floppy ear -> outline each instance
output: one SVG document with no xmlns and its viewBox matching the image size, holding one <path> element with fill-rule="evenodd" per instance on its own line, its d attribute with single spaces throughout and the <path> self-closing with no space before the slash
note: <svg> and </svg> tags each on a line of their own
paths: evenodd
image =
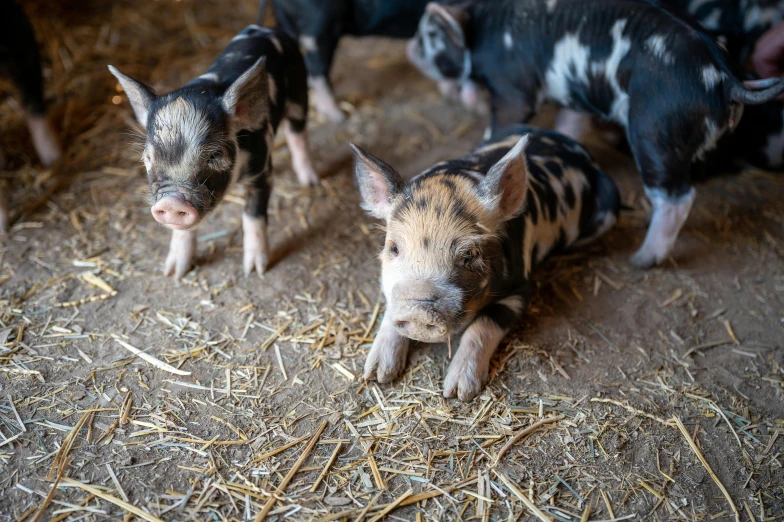
<svg viewBox="0 0 784 522">
<path fill-rule="evenodd" d="M 150 106 L 157 97 L 157 95 L 153 89 L 143 83 L 136 80 L 122 73 L 112 65 L 107 66 L 110 71 L 116 78 L 119 82 L 128 98 L 133 109 L 137 120 L 146 129 Z"/>
<path fill-rule="evenodd" d="M 240 129 L 249 129 L 256 128 L 267 113 L 269 104 L 269 88 L 266 69 L 266 57 L 261 57 L 254 64 L 232 83 L 223 96 L 223 108 L 238 125 Z"/>
<path fill-rule="evenodd" d="M 352 143 L 349 143 L 354 154 L 355 162 L 355 179 L 363 200 L 362 206 L 369 214 L 385 220 L 389 215 L 392 205 L 392 200 L 402 191 L 404 184 L 402 177 L 389 165 Z"/>
<path fill-rule="evenodd" d="M 480 201 L 490 211 L 498 214 L 502 221 L 508 220 L 518 215 L 522 212 L 528 187 L 528 169 L 525 151 L 528 143 L 529 136 L 525 134 L 508 153 L 491 168 L 478 187 Z"/>
<path fill-rule="evenodd" d="M 446 27 L 448 27 L 450 35 L 461 45 L 465 45 L 465 31 L 469 22 L 469 16 L 467 12 L 457 7 L 453 6 L 444 5 L 434 2 L 429 2 L 426 7 L 426 13 L 439 18 L 444 21 Z"/>
</svg>

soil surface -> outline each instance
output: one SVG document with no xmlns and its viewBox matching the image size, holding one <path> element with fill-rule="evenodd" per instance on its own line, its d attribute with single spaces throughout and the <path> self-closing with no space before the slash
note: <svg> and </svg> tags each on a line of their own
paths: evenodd
<svg viewBox="0 0 784 522">
<path fill-rule="evenodd" d="M 359 206 L 347 140 L 354 141 L 410 177 L 437 161 L 462 155 L 480 141 L 487 117 L 446 99 L 406 62 L 403 42 L 371 38 L 342 40 L 332 78 L 349 119 L 340 125 L 311 117 L 311 146 L 323 185 L 312 190 L 298 187 L 283 140 L 276 149 L 271 225 L 272 263 L 264 278 L 242 276 L 241 226 L 242 192 L 237 189 L 200 228 L 198 266 L 179 282 L 161 275 L 170 234 L 155 223 L 144 200 L 146 183 L 133 137 L 131 108 L 105 67 L 110 63 L 166 92 L 201 73 L 233 35 L 254 18 L 254 1 L 225 12 L 199 2 L 117 2 L 84 6 L 31 4 L 27 7 L 43 45 L 49 93 L 68 153 L 55 174 L 43 169 L 36 160 L 19 107 L 10 94 L 0 102 L 0 146 L 7 163 L 1 174 L 13 210 L 33 208 L 58 176 L 64 182 L 47 201 L 23 215 L 0 244 L 0 521 L 34 516 L 58 475 L 63 476 L 43 516 L 74 520 L 148 516 L 169 520 L 249 520 L 275 494 L 269 517 L 312 520 L 343 512 L 353 521 L 369 503 L 368 519 L 399 500 L 389 519 L 459 520 L 476 516 L 489 520 L 734 519 L 730 497 L 741 520 L 780 520 L 784 512 L 784 177 L 756 171 L 704 183 L 669 263 L 644 272 L 626 262 L 645 236 L 647 203 L 632 158 L 590 135 L 587 147 L 618 184 L 628 206 L 617 226 L 594 245 L 551 259 L 535 274 L 537 292 L 520 326 L 499 348 L 487 390 L 470 404 L 439 396 L 449 357 L 447 346 L 415 347 L 403 378 L 386 386 L 361 382 L 362 367 L 379 319 L 378 253 L 384 231 Z M 496 457 L 516 432 L 553 415 L 563 416 L 517 441 L 497 463 Z M 128 344 L 171 366 L 162 370 L 128 351 Z M 285 487 L 276 490 L 302 454 L 307 456 Z M 555 112 L 549 107 L 533 123 L 549 127 Z M 325 420 L 327 425 L 310 451 L 306 443 Z M 124 501 L 142 511 L 129 516 Z"/>
</svg>

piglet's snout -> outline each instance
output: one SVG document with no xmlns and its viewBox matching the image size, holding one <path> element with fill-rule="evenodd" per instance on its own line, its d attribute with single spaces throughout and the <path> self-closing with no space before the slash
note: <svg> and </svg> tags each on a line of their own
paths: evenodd
<svg viewBox="0 0 784 522">
<path fill-rule="evenodd" d="M 151 209 L 152 215 L 157 222 L 175 229 L 186 229 L 194 225 L 198 219 L 198 213 L 194 207 L 189 203 L 183 194 L 179 193 L 168 194 L 159 200 Z"/>
<path fill-rule="evenodd" d="M 440 342 L 446 339 L 448 332 L 448 326 L 443 316 L 438 311 L 439 298 L 436 286 L 426 281 L 411 281 L 401 288 L 399 284 L 395 289 L 395 301 L 397 305 L 394 315 L 394 325 L 398 332 L 405 337 L 423 342 Z"/>
</svg>

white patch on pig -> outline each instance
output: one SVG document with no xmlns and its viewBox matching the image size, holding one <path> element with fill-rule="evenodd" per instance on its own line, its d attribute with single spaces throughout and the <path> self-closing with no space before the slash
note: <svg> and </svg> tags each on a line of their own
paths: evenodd
<svg viewBox="0 0 784 522">
<path fill-rule="evenodd" d="M 175 279 L 179 279 L 185 275 L 191 267 L 196 253 L 196 233 L 194 229 L 187 230 L 173 230 L 169 250 L 164 268 L 164 275 L 169 276 L 173 275 Z"/>
<path fill-rule="evenodd" d="M 284 120 L 283 125 L 284 134 L 291 154 L 292 167 L 301 186 L 313 186 L 318 185 L 319 178 L 313 166 L 310 156 L 308 147 L 307 136 L 305 131 L 298 133 L 294 132 L 288 120 Z"/>
<path fill-rule="evenodd" d="M 237 153 L 232 171 L 231 180 L 232 185 L 236 184 L 247 172 L 247 166 L 252 155 L 246 150 L 237 147 Z M 258 173 L 250 173 L 254 175 Z"/>
<path fill-rule="evenodd" d="M 693 159 L 697 160 L 703 158 L 705 153 L 706 152 L 715 148 L 717 142 L 724 133 L 725 127 L 719 128 L 715 122 L 707 117 L 704 120 L 704 134 L 705 138 L 703 143 L 695 153 Z"/>
<path fill-rule="evenodd" d="M 589 47 L 580 43 L 578 35 L 570 32 L 555 44 L 552 60 L 545 77 L 549 96 L 554 100 L 564 105 L 569 105 L 570 101 L 569 85 L 573 82 L 587 85 L 588 81 L 587 71 L 590 52 Z"/>
<path fill-rule="evenodd" d="M 681 197 L 673 198 L 661 189 L 650 189 L 646 187 L 645 191 L 653 207 L 653 214 L 644 243 L 631 259 L 633 265 L 643 268 L 647 268 L 663 262 L 669 255 L 680 231 L 688 216 L 696 194 L 694 187 Z"/>
<path fill-rule="evenodd" d="M 304 120 L 306 116 L 305 109 L 303 106 L 297 103 L 289 101 L 286 106 L 286 114 L 288 118 L 295 120 Z"/>
<path fill-rule="evenodd" d="M 667 65 L 673 64 L 675 60 L 674 56 L 667 49 L 664 35 L 658 34 L 654 34 L 645 41 L 645 45 L 654 56 L 662 60 Z"/>
<path fill-rule="evenodd" d="M 494 353 L 506 332 L 493 321 L 486 317 L 480 317 L 471 323 L 460 339 L 459 347 L 448 369 L 444 382 L 444 397 L 458 396 L 460 400 L 467 401 L 477 396 L 482 390 L 488 379 L 490 362 Z"/>
<path fill-rule="evenodd" d="M 193 170 L 200 162 L 201 144 L 205 135 L 209 133 L 210 126 L 208 121 L 201 112 L 183 98 L 180 97 L 160 108 L 154 115 L 154 142 L 161 147 L 172 147 L 184 144 L 185 149 L 179 164 L 167 166 L 167 173 L 174 182 L 187 180 L 191 177 Z M 150 153 L 154 152 L 148 144 L 147 148 Z M 151 161 L 155 161 L 154 156 Z"/>
<path fill-rule="evenodd" d="M 280 41 L 277 37 L 273 35 L 269 35 L 268 38 L 279 53 L 283 53 L 283 47 Z"/>
<path fill-rule="evenodd" d="M 781 21 L 784 5 L 781 1 L 776 4 L 763 7 L 757 4 L 747 6 L 743 22 L 744 30 L 749 31 L 758 26 L 763 26 L 774 25 Z"/>
<path fill-rule="evenodd" d="M 505 48 L 509 50 L 513 49 L 514 42 L 511 34 L 509 31 L 505 31 L 503 36 L 503 40 Z"/>
<path fill-rule="evenodd" d="M 784 163 L 784 128 L 777 134 L 769 135 L 766 144 L 765 151 L 765 155 L 768 161 L 768 165 L 772 168 L 780 168 Z"/>
<path fill-rule="evenodd" d="M 303 49 L 307 52 L 318 52 L 318 47 L 316 39 L 314 36 L 302 35 L 299 39 L 300 44 Z"/>
<path fill-rule="evenodd" d="M 722 82 L 727 77 L 726 73 L 720 71 L 712 64 L 702 67 L 701 74 L 702 81 L 707 90 L 711 90 Z"/>
<path fill-rule="evenodd" d="M 255 269 L 259 276 L 263 276 L 267 263 L 268 256 L 267 225 L 266 219 L 261 217 L 253 217 L 243 212 L 242 218 L 243 238 L 243 268 L 246 278 Z"/>
<path fill-rule="evenodd" d="M 268 97 L 271 103 L 276 103 L 277 97 L 277 84 L 274 80 L 272 76 L 268 76 Z"/>
<path fill-rule="evenodd" d="M 509 296 L 497 302 L 497 303 L 505 306 L 518 316 L 522 314 L 524 305 L 522 297 L 516 295 L 512 295 L 514 296 Z"/>
<path fill-rule="evenodd" d="M 336 101 L 333 93 L 326 78 L 322 76 L 309 78 L 310 85 L 314 92 L 315 104 L 318 111 L 334 122 L 344 121 L 345 117 L 342 112 Z"/>
<path fill-rule="evenodd" d="M 34 146 L 43 165 L 47 167 L 50 166 L 60 158 L 61 154 L 60 147 L 56 136 L 45 115 L 43 116 L 27 115 L 27 124 L 31 134 Z"/>
<path fill-rule="evenodd" d="M 198 78 L 204 80 L 215 83 L 218 82 L 219 78 L 217 74 L 212 72 L 211 72 L 200 75 Z"/>
<path fill-rule="evenodd" d="M 613 47 L 610 55 L 605 62 L 593 62 L 590 67 L 594 75 L 604 75 L 615 95 L 615 99 L 610 109 L 610 114 L 606 115 L 612 120 L 625 126 L 628 124 L 628 115 L 629 99 L 628 94 L 622 90 L 618 82 L 617 74 L 620 63 L 627 54 L 631 46 L 631 42 L 629 38 L 624 38 L 623 32 L 627 23 L 626 19 L 616 20 L 611 29 L 610 33 L 613 39 Z"/>
<path fill-rule="evenodd" d="M 718 30 L 720 26 L 720 23 L 722 11 L 721 8 L 714 8 L 710 13 L 710 14 L 704 17 L 699 20 L 700 24 L 707 30 Z"/>
</svg>

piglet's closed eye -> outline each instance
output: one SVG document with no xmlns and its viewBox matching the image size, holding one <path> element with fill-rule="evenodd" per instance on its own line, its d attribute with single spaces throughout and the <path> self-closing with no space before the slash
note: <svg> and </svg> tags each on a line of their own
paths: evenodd
<svg viewBox="0 0 784 522">
<path fill-rule="evenodd" d="M 260 126 L 268 112 L 269 102 L 269 88 L 266 67 L 266 57 L 261 57 L 246 71 L 232 83 L 223 96 L 223 106 L 226 113 L 230 115 L 237 124 L 240 129 L 254 130 Z"/>
<path fill-rule="evenodd" d="M 529 136 L 525 134 L 507 154 L 492 167 L 479 185 L 478 190 L 481 203 L 490 211 L 496 213 L 501 221 L 506 221 L 520 214 L 523 209 L 528 186 L 528 169 L 525 151 L 528 143 Z"/>
<path fill-rule="evenodd" d="M 353 143 L 349 143 L 354 154 L 355 162 L 355 179 L 363 200 L 363 208 L 374 217 L 385 219 L 389 216 L 394 198 L 403 190 L 404 182 L 399 173 L 392 167 L 376 157 L 368 153 Z"/>
</svg>

